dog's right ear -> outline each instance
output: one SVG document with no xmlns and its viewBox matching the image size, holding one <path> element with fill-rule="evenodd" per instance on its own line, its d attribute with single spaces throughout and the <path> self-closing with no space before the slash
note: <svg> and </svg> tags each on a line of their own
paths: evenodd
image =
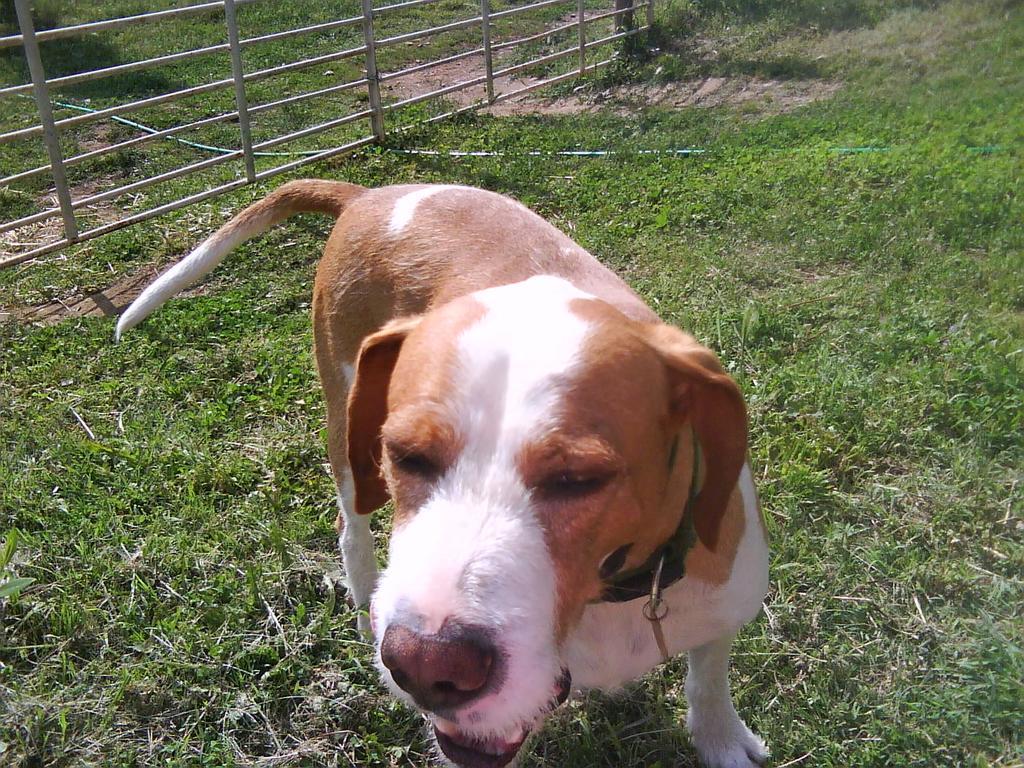
<svg viewBox="0 0 1024 768">
<path fill-rule="evenodd" d="M 348 398 L 347 413 L 347 452 L 355 490 L 355 509 L 358 514 L 369 514 L 384 505 L 391 497 L 381 471 L 381 428 L 387 416 L 389 387 L 392 373 L 403 343 L 408 335 L 419 323 L 420 317 L 397 318 L 363 340 L 357 359 L 355 375 Z"/>
</svg>

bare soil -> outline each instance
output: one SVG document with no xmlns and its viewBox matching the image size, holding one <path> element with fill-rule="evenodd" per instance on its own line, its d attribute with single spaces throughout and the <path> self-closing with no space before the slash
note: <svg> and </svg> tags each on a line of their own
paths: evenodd
<svg viewBox="0 0 1024 768">
<path fill-rule="evenodd" d="M 63 218 L 59 215 L 42 221 L 17 228 L 0 234 L 0 253 L 4 256 L 13 256 L 64 238 Z M 80 230 L 90 229 L 114 222 L 125 215 L 125 211 L 110 200 L 92 204 L 76 210 L 76 218 Z M 70 191 L 72 200 L 80 200 L 100 193 L 116 185 L 117 181 L 111 177 L 98 177 L 72 185 Z M 59 203 L 55 192 L 38 199 L 38 210 L 58 207 Z"/>
<path fill-rule="evenodd" d="M 382 95 L 398 100 L 407 98 L 484 76 L 485 72 L 485 61 L 482 54 L 410 74 L 385 84 Z M 475 86 L 445 94 L 444 98 L 458 108 L 486 100 L 486 88 L 484 84 Z M 496 96 L 534 84 L 540 80 L 526 75 L 513 75 L 494 78 L 494 92 Z M 502 103 L 483 110 L 491 114 L 502 114 Z M 501 57 L 495 55 L 494 64 L 496 69 L 509 65 L 501 62 Z"/>
<path fill-rule="evenodd" d="M 742 76 L 727 77 L 710 77 L 658 84 L 624 85 L 596 93 L 580 90 L 570 95 L 552 97 L 530 92 L 486 108 L 482 112 L 494 115 L 525 115 L 529 114 L 566 115 L 596 112 L 609 109 L 619 114 L 628 114 L 649 105 L 666 108 L 713 107 L 728 105 L 756 105 L 760 114 L 779 114 L 833 95 L 841 86 L 839 82 L 816 79 L 782 80 Z M 395 81 L 385 88 L 385 94 L 397 100 L 484 76 L 484 59 L 480 55 L 418 72 Z M 444 98 L 459 108 L 483 100 L 487 95 L 483 84 L 446 94 Z M 515 74 L 494 79 L 494 93 L 499 95 L 535 84 L 541 79 Z"/>
<path fill-rule="evenodd" d="M 159 273 L 158 268 L 150 266 L 100 291 L 94 293 L 53 300 L 42 304 L 25 307 L 16 307 L 6 310 L 0 310 L 0 319 L 6 314 L 21 322 L 49 325 L 74 317 L 107 317 L 119 315 Z"/>
</svg>

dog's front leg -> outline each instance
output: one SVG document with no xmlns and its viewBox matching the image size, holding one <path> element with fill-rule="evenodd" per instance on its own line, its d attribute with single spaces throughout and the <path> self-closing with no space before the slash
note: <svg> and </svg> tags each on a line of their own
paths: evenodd
<svg viewBox="0 0 1024 768">
<path fill-rule="evenodd" d="M 695 747 L 706 768 L 753 768 L 764 763 L 768 756 L 768 752 L 762 740 L 749 729 L 738 715 L 731 699 L 728 676 L 730 651 L 733 637 L 727 636 L 689 651 L 689 666 L 685 687 L 688 704 L 687 724 Z"/>
<path fill-rule="evenodd" d="M 357 620 L 358 628 L 367 635 L 371 632 L 368 610 L 370 599 L 377 584 L 378 570 L 369 516 L 355 513 L 354 492 L 351 477 L 344 477 L 339 484 L 338 495 L 339 515 L 338 519 L 339 541 L 349 594 L 355 608 L 359 611 Z"/>
</svg>

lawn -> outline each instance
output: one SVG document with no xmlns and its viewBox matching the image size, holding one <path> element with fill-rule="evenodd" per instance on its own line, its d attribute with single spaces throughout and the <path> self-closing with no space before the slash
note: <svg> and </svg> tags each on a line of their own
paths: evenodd
<svg viewBox="0 0 1024 768">
<path fill-rule="evenodd" d="M 784 110 L 747 103 L 550 116 L 473 116 L 419 130 L 394 144 L 308 169 L 308 173 L 374 185 L 426 180 L 473 184 L 515 196 L 557 224 L 622 276 L 666 318 L 715 348 L 746 392 L 751 414 L 751 452 L 772 543 L 771 586 L 763 614 L 737 640 L 732 676 L 738 710 L 772 747 L 774 766 L 1019 766 L 1024 764 L 1024 187 L 1024 6 L 995 0 L 949 2 L 677 0 L 658 7 L 657 53 L 591 81 L 592 92 L 698 77 L 812 79 L 840 84 L 829 97 Z M 308 321 L 311 278 L 330 221 L 304 216 L 242 247 L 194 295 L 174 301 L 115 346 L 111 319 L 73 319 L 47 327 L 0 320 L 0 535 L 17 530 L 17 547 L 0 576 L 35 579 L 14 598 L 0 598 L 0 765 L 423 766 L 430 758 L 419 718 L 385 694 L 344 597 L 332 527 L 335 512 Z M 679 658 L 616 696 L 590 694 L 558 711 L 527 752 L 525 768 L 692 766 L 696 759 L 682 727 L 685 660 Z M 0 306 L 14 307 L 94 289 L 180 256 L 244 204 L 265 194 L 265 187 L 243 191 L 87 244 L 62 257 L 0 273 Z M 404 154 L 410 148 L 501 151 L 502 156 L 461 158 Z M 609 148 L 618 154 L 583 159 L 528 151 Z M 681 146 L 706 150 L 693 156 L 636 152 Z M 382 559 L 387 518 L 377 519 Z"/>
</svg>

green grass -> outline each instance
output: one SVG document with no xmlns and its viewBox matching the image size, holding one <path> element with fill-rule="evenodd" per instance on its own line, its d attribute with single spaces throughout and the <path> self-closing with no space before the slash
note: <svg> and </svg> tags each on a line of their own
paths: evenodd
<svg viewBox="0 0 1024 768">
<path fill-rule="evenodd" d="M 315 169 L 319 175 L 373 184 L 433 179 L 480 185 L 516 196 L 562 227 L 629 281 L 661 314 L 716 348 L 751 403 L 752 456 L 772 539 L 772 585 L 765 615 L 740 634 L 732 674 L 738 710 L 771 745 L 776 766 L 1015 766 L 1023 762 L 1024 580 L 1024 202 L 1024 9 L 996 1 L 918 5 L 847 0 L 842 20 L 826 24 L 814 3 L 764 2 L 671 5 L 659 12 L 665 36 L 687 23 L 691 36 L 718 37 L 721 57 L 698 65 L 707 73 L 756 72 L 778 60 L 844 83 L 834 98 L 771 117 L 729 107 L 556 118 L 469 118 L 409 135 L 406 146 L 507 150 L 506 158 L 448 159 L 370 151 Z M 111 320 L 72 320 L 49 328 L 0 323 L 0 537 L 17 528 L 20 543 L 5 573 L 35 579 L 16 599 L 0 601 L 0 765 L 424 765 L 428 754 L 419 721 L 380 687 L 337 576 L 332 485 L 324 469 L 323 409 L 310 354 L 308 304 L 312 273 L 330 222 L 302 217 L 243 247 L 212 276 L 203 294 L 173 302 L 115 346 Z M 561 710 L 535 742 L 525 766 L 691 766 L 695 759 L 684 730 L 683 661 L 678 659 L 618 696 L 592 695 Z M 67 257 L 0 274 L 0 304 L 23 304 L 94 287 L 180 255 L 262 189 L 242 192 L 83 246 Z M 625 154 L 602 160 L 525 156 L 524 149 L 703 147 L 708 154 L 686 158 Z M 691 76 L 681 53 L 665 52 L 608 78 Z M 885 152 L 842 154 L 835 146 L 888 146 Z"/>
</svg>

